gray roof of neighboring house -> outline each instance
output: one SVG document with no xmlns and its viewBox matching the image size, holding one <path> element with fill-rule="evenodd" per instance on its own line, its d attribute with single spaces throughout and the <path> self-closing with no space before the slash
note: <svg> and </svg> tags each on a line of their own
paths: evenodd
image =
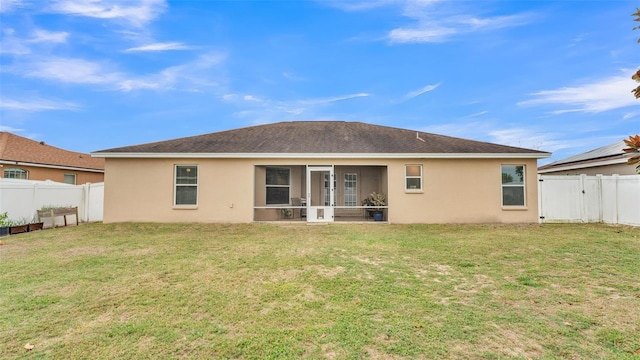
<svg viewBox="0 0 640 360">
<path fill-rule="evenodd" d="M 617 141 L 615 143 L 598 148 L 547 164 L 538 168 L 538 170 L 549 170 L 564 167 L 571 165 L 584 165 L 583 167 L 597 166 L 595 164 L 604 161 L 613 161 L 626 162 L 623 149 L 627 145 L 622 141 Z"/>
<path fill-rule="evenodd" d="M 286 154 L 524 154 L 535 158 L 549 157 L 549 153 L 540 151 L 452 137 L 390 127 L 374 125 L 358 122 L 330 121 L 293 121 L 254 126 L 171 140 L 104 150 L 94 152 L 93 156 L 111 156 L 116 157 L 120 154 Z"/>
</svg>

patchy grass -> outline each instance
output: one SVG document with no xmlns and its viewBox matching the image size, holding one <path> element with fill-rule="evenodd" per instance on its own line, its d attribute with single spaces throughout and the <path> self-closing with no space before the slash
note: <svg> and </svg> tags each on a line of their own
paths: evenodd
<svg viewBox="0 0 640 360">
<path fill-rule="evenodd" d="M 336 225 L 322 226 L 253 224 L 242 225 L 181 224 L 94 224 L 9 236 L 0 248 L 0 358 L 232 358 L 255 359 L 313 358 L 375 358 L 382 359 L 419 358 L 499 359 L 506 358 L 603 358 L 640 359 L 640 229 L 599 225 Z M 35 346 L 30 352 L 24 348 L 27 343 Z"/>
</svg>

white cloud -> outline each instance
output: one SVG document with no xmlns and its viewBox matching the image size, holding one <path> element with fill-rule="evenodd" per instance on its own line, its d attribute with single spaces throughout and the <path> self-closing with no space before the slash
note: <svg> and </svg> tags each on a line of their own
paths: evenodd
<svg viewBox="0 0 640 360">
<path fill-rule="evenodd" d="M 435 11 L 432 13 L 425 13 L 420 16 L 417 24 L 409 27 L 402 27 L 391 30 L 388 35 L 388 39 L 393 43 L 432 43 L 448 41 L 453 37 L 457 35 L 481 31 L 489 31 L 503 28 L 520 26 L 529 23 L 531 16 L 526 14 L 521 14 L 505 16 L 485 17 L 454 15 L 444 15 Z"/>
<path fill-rule="evenodd" d="M 350 12 L 355 11 L 359 11 L 368 10 L 385 6 L 393 4 L 399 2 L 396 0 L 378 0 L 356 1 L 332 0 L 327 0 L 323 2 L 329 6 Z"/>
<path fill-rule="evenodd" d="M 49 10 L 58 13 L 74 16 L 80 16 L 104 19 L 122 19 L 135 26 L 141 26 L 146 24 L 152 20 L 165 10 L 167 6 L 165 0 L 58 0 L 50 4 Z"/>
<path fill-rule="evenodd" d="M 536 98 L 520 102 L 517 105 L 524 106 L 558 105 L 564 108 L 552 111 L 553 114 L 560 114 L 574 112 L 597 113 L 630 106 L 637 106 L 637 101 L 630 93 L 635 83 L 630 77 L 620 76 L 612 76 L 594 82 L 572 87 L 567 87 L 551 90 L 543 90 L 529 95 Z"/>
<path fill-rule="evenodd" d="M 187 50 L 193 48 L 179 42 L 168 42 L 166 43 L 157 43 L 149 44 L 137 47 L 130 48 L 125 50 L 125 52 L 142 52 L 157 51 L 180 50 Z"/>
<path fill-rule="evenodd" d="M 80 108 L 77 104 L 58 100 L 35 98 L 27 100 L 17 100 L 4 97 L 0 99 L 0 108 L 7 110 L 30 111 L 35 112 L 39 111 L 58 110 L 77 110 Z"/>
<path fill-rule="evenodd" d="M 414 91 L 410 92 L 405 95 L 405 98 L 409 99 L 417 97 L 426 93 L 434 90 L 440 86 L 440 82 L 439 84 L 427 85 Z"/>
<path fill-rule="evenodd" d="M 352 94 L 340 96 L 325 98 L 317 98 L 298 101 L 302 104 L 322 104 L 335 102 L 353 99 L 363 97 L 368 97 L 371 95 L 367 93 L 355 93 L 357 94 Z"/>
<path fill-rule="evenodd" d="M 315 110 L 330 106 L 332 103 L 371 96 L 367 93 L 357 93 L 339 96 L 312 98 L 293 100 L 275 100 L 259 97 L 252 95 L 240 95 L 231 93 L 220 96 L 223 100 L 240 108 L 239 110 L 234 113 L 234 116 L 244 118 L 252 118 L 254 122 L 261 123 L 267 123 L 278 120 L 297 118 L 304 116 L 310 118 L 317 118 Z"/>
<path fill-rule="evenodd" d="M 25 5 L 23 1 L 21 0 L 0 0 L 0 13 L 8 12 L 12 11 L 17 8 L 23 7 Z"/>
<path fill-rule="evenodd" d="M 99 85 L 103 87 L 122 91 L 143 90 L 175 90 L 196 91 L 200 88 L 216 86 L 218 82 L 210 80 L 212 68 L 222 63 L 226 59 L 226 54 L 216 53 L 207 53 L 188 63 L 166 68 L 157 73 L 141 76 L 126 74 L 110 64 L 74 58 L 51 57 L 29 62 L 24 62 L 10 67 L 6 70 L 26 76 L 65 83 L 88 85 Z"/>
<path fill-rule="evenodd" d="M 26 76 L 67 83 L 86 84 L 111 84 L 117 82 L 121 79 L 122 75 L 116 72 L 108 70 L 105 65 L 81 59 L 69 58 L 54 57 L 20 65 Z"/>
<path fill-rule="evenodd" d="M 7 28 L 2 30 L 3 31 L 2 46 L 0 46 L 0 54 L 23 55 L 29 54 L 31 52 L 30 48 L 25 45 L 25 41 L 16 37 L 15 36 L 15 29 L 11 28 Z"/>
<path fill-rule="evenodd" d="M 0 131 L 3 132 L 8 132 L 15 133 L 24 131 L 24 129 L 16 128 L 14 128 L 10 126 L 0 125 Z"/>
<path fill-rule="evenodd" d="M 529 23 L 532 19 L 532 14 L 517 14 L 497 16 L 482 16 L 464 2 L 450 2 L 435 0 L 380 0 L 378 1 L 329 1 L 325 3 L 345 11 L 365 11 L 384 6 L 392 5 L 398 8 L 403 16 L 413 20 L 412 24 L 393 29 L 388 32 L 386 39 L 393 43 L 432 43 L 448 41 L 457 35 L 466 34 L 479 31 L 489 31 L 504 28 L 519 26 Z"/>
<path fill-rule="evenodd" d="M 465 116 L 463 117 L 467 118 L 476 117 L 484 115 L 488 113 L 488 111 L 480 111 L 480 112 L 472 114 Z"/>
<path fill-rule="evenodd" d="M 39 43 L 43 42 L 50 43 L 65 43 L 70 33 L 64 32 L 53 32 L 41 29 L 38 29 L 33 32 L 32 37 L 27 41 L 34 43 Z"/>
</svg>

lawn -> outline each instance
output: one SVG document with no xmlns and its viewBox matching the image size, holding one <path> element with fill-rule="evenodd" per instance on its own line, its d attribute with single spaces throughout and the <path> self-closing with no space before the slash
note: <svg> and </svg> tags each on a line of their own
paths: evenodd
<svg viewBox="0 0 640 360">
<path fill-rule="evenodd" d="M 640 228 L 618 227 L 597 224 L 497 225 L 336 225 L 320 226 L 259 224 L 233 225 L 197 224 L 90 224 L 5 237 L 0 250 L 0 358 L 151 358 L 209 358 L 276 359 L 301 358 L 350 359 L 361 358 L 394 359 L 409 358 L 508 359 L 599 358 L 640 359 Z"/>
</svg>

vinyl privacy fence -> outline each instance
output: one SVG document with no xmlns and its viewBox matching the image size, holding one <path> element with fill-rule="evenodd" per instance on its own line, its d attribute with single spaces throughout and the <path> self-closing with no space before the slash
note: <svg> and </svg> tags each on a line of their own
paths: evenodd
<svg viewBox="0 0 640 360">
<path fill-rule="evenodd" d="M 622 224 L 636 226 L 640 226 L 640 175 L 613 175 L 609 176 L 599 175 L 594 176 L 578 175 L 538 175 L 539 184 L 539 211 L 542 222 L 602 222 L 612 224 Z"/>
<path fill-rule="evenodd" d="M 104 183 L 77 185 L 72 185 L 48 181 L 37 181 L 8 179 L 0 178 L 0 213 L 8 212 L 9 219 L 15 220 L 22 219 L 31 219 L 36 215 L 36 211 L 44 207 L 59 206 L 78 207 L 78 214 L 80 222 L 102 221 L 103 217 L 104 191 Z"/>
</svg>

